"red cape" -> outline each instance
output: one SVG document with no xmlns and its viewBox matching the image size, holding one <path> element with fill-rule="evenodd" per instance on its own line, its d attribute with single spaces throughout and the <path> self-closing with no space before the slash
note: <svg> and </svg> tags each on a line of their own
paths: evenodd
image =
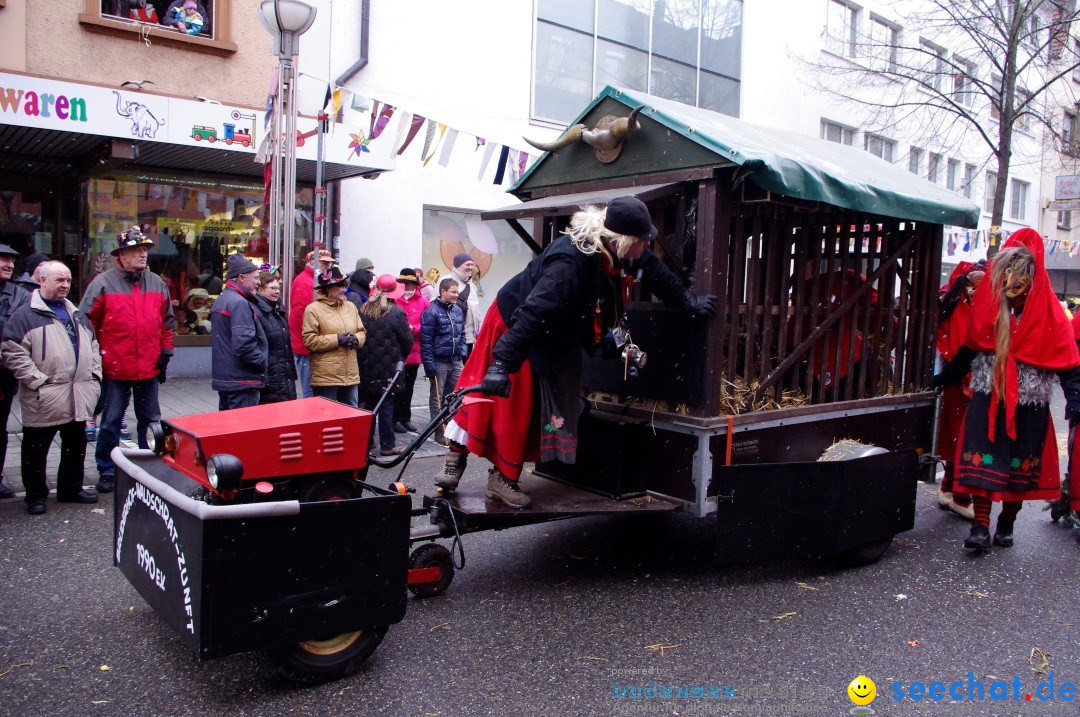
<svg viewBox="0 0 1080 717">
<path fill-rule="evenodd" d="M 936 336 L 936 345 L 943 358 L 946 362 L 952 360 L 958 350 L 965 343 L 971 303 L 967 299 L 962 297 L 949 317 L 938 325 Z M 955 286 L 956 282 L 967 276 L 976 266 L 974 262 L 961 261 L 950 275 L 949 280 L 939 291 L 939 297 L 943 297 Z"/>
<path fill-rule="evenodd" d="M 1018 322 L 1014 315 L 1010 320 L 1011 332 L 1009 352 L 1005 369 L 1005 402 L 1007 434 L 1015 440 L 1015 409 L 1018 402 L 1018 362 L 1044 369 L 1058 371 L 1079 366 L 1080 362 L 1072 327 L 1051 287 L 1045 264 L 1043 240 L 1033 229 L 1025 228 L 1012 234 L 1001 249 L 1023 245 L 1034 255 L 1035 267 L 1033 281 L 1025 299 L 1022 315 Z M 994 353 L 996 347 L 995 328 L 998 316 L 1001 281 L 995 287 L 989 275 L 979 286 L 974 294 L 969 319 L 967 344 L 978 351 Z M 999 396 L 994 391 L 990 405 L 989 440 L 993 441 Z M 987 274 L 993 270 L 992 261 Z"/>
</svg>

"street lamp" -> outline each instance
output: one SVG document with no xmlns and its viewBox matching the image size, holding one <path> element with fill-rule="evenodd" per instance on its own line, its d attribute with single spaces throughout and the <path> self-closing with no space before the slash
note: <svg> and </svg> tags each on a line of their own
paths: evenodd
<svg viewBox="0 0 1080 717">
<path fill-rule="evenodd" d="M 260 24 L 275 38 L 275 52 L 279 59 L 279 88 L 275 97 L 272 126 L 272 179 L 269 198 L 268 226 L 269 262 L 281 266 L 284 300 L 288 305 L 288 297 L 294 271 L 295 245 L 295 223 L 297 120 L 294 59 L 299 49 L 299 36 L 309 29 L 316 17 L 316 9 L 303 0 L 261 0 L 259 8 Z"/>
</svg>

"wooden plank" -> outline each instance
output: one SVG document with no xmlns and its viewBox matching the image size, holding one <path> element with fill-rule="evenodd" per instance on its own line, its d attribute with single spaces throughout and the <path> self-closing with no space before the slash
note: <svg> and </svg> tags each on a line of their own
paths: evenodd
<svg viewBox="0 0 1080 717">
<path fill-rule="evenodd" d="M 541 253 L 542 249 L 535 241 L 532 237 L 516 219 L 506 219 L 507 223 L 529 248 L 535 254 Z"/>
<path fill-rule="evenodd" d="M 810 347 L 833 326 L 847 307 L 857 301 L 868 292 L 877 278 L 885 274 L 897 261 L 900 257 L 910 250 L 915 237 L 911 236 L 894 254 L 887 258 L 859 289 L 846 299 L 837 310 L 829 314 L 791 353 L 770 375 L 763 380 L 761 387 L 755 397 L 759 398 L 761 393 L 775 382 L 780 374 L 798 360 L 801 354 Z"/>
<path fill-rule="evenodd" d="M 787 224 L 786 213 L 775 212 L 772 220 L 766 224 L 764 243 L 765 251 L 763 260 L 765 272 L 764 280 L 761 343 L 759 368 L 755 373 L 760 377 L 768 375 L 775 352 L 774 345 L 776 341 L 774 327 L 778 322 L 774 310 L 781 305 L 786 305 L 786 298 L 782 301 L 777 295 L 779 286 L 781 282 L 779 274 L 787 274 L 787 268 L 784 264 L 783 259 L 787 252 L 783 242 L 783 229 Z"/>
<path fill-rule="evenodd" d="M 792 291 L 794 277 L 792 268 L 797 266 L 797 262 L 793 264 L 793 257 L 798 256 L 799 250 L 800 236 L 805 237 L 804 229 L 799 235 L 794 234 L 795 227 L 794 216 L 789 212 L 782 224 L 779 237 L 782 244 L 780 281 L 777 305 L 780 307 L 777 324 L 777 331 L 775 343 L 776 351 L 769 367 L 769 372 L 786 357 L 790 332 L 793 328 L 792 319 L 793 296 Z M 779 378 L 777 385 L 777 397 L 788 388 L 787 374 Z M 762 376 L 769 375 L 763 371 Z"/>
<path fill-rule="evenodd" d="M 706 399 L 705 406 L 710 415 L 719 415 L 721 404 L 721 377 L 723 373 L 724 347 L 724 335 L 730 316 L 730 304 L 725 295 L 728 280 L 728 256 L 731 213 L 730 192 L 718 196 L 718 179 L 705 180 L 697 184 L 697 214 L 696 229 L 695 286 L 699 292 L 714 294 L 718 297 L 717 316 L 711 321 L 706 336 L 706 356 L 705 373 Z"/>
<path fill-rule="evenodd" d="M 604 191 L 619 188 L 633 189 L 634 187 L 692 181 L 700 181 L 714 178 L 719 172 L 730 171 L 730 167 L 705 167 L 693 169 L 687 169 L 626 177 L 606 179 L 596 181 L 540 187 L 527 192 L 530 199 L 536 199 L 565 194 Z"/>
<path fill-rule="evenodd" d="M 734 381 L 737 377 L 738 339 L 743 330 L 746 307 L 743 296 L 743 291 L 745 276 L 745 254 L 746 244 L 745 219 L 743 211 L 736 211 L 734 215 L 734 226 L 730 243 L 732 250 L 730 262 L 729 283 L 731 314 L 726 361 L 726 375 L 728 381 Z M 736 208 L 740 210 L 746 205 L 735 204 Z"/>
<path fill-rule="evenodd" d="M 746 323 L 744 356 L 743 361 L 745 375 L 744 379 L 749 386 L 756 378 L 756 361 L 759 317 L 756 310 L 760 305 L 760 276 L 763 262 L 761 258 L 762 232 L 762 218 L 756 214 L 751 218 L 747 256 L 745 314 Z"/>
</svg>

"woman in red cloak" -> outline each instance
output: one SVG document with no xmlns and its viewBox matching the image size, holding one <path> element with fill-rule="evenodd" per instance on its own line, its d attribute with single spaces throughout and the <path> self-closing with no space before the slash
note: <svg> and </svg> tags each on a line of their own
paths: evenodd
<svg viewBox="0 0 1080 717">
<path fill-rule="evenodd" d="M 1071 327 L 1052 289 L 1045 269 L 1043 241 L 1035 231 L 1025 228 L 1013 234 L 991 262 L 989 281 L 983 281 L 974 294 L 965 346 L 935 382 L 945 384 L 970 366 L 972 392 L 956 459 L 955 494 L 971 494 L 976 518 L 964 547 L 978 552 L 990 549 L 989 520 L 992 502 L 1003 502 L 992 543 L 1004 548 L 1013 545 L 1013 524 L 1024 500 L 1055 499 L 1060 496 L 1059 456 L 1049 407 L 1053 376 L 1057 372 L 1063 384 L 1074 380 L 1080 357 Z"/>
<path fill-rule="evenodd" d="M 974 292 L 985 275 L 985 261 L 975 263 L 961 261 L 950 275 L 949 282 L 939 290 L 939 319 L 935 342 L 943 364 L 947 364 L 954 358 L 965 341 Z M 955 456 L 970 391 L 966 385 L 951 385 L 944 388 L 939 410 L 937 445 L 938 455 L 943 456 L 944 474 L 938 493 L 939 506 L 943 509 L 950 509 L 969 520 L 974 518 L 970 497 L 966 495 L 955 496 L 953 492 Z"/>
</svg>

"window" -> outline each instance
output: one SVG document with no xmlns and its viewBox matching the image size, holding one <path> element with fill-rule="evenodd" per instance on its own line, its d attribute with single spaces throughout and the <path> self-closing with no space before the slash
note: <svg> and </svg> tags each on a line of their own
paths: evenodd
<svg viewBox="0 0 1080 717">
<path fill-rule="evenodd" d="M 984 211 L 992 214 L 996 198 L 997 182 L 997 173 L 987 171 L 986 178 L 984 198 Z"/>
<path fill-rule="evenodd" d="M 958 104 L 967 107 L 972 107 L 974 96 L 974 79 L 976 70 L 973 63 L 954 57 L 953 82 L 953 97 Z"/>
<path fill-rule="evenodd" d="M 922 63 L 923 71 L 921 81 L 926 88 L 941 92 L 943 79 L 946 73 L 945 60 L 945 50 L 925 39 L 921 39 L 919 50 L 922 57 Z"/>
<path fill-rule="evenodd" d="M 1080 39 L 1073 38 L 1073 45 L 1074 57 L 1080 57 Z M 1074 80 L 1080 82 L 1080 65 L 1077 65 L 1072 72 L 1072 76 Z"/>
<path fill-rule="evenodd" d="M 230 0 L 195 0 L 195 9 L 184 9 L 183 2 L 176 0 L 147 0 L 141 8 L 137 2 L 110 0 L 84 0 L 84 10 L 79 17 L 80 23 L 88 29 L 114 33 L 118 30 L 127 31 L 137 38 L 149 27 L 153 28 L 152 39 L 167 44 L 193 45 L 215 50 L 232 52 L 238 48 L 229 39 Z"/>
<path fill-rule="evenodd" d="M 865 150 L 887 161 L 892 162 L 896 142 L 877 135 L 867 133 L 865 137 Z"/>
<path fill-rule="evenodd" d="M 1062 152 L 1071 156 L 1077 156 L 1080 152 L 1080 138 L 1077 137 L 1077 115 L 1067 110 L 1063 114 L 1063 121 L 1061 134 L 1062 138 Z"/>
<path fill-rule="evenodd" d="M 1017 113 L 1014 119 L 1014 128 L 1021 130 L 1026 131 L 1030 128 L 1032 117 L 1026 108 L 1032 98 L 1032 94 L 1024 89 L 1017 87 L 1015 97 Z"/>
<path fill-rule="evenodd" d="M 965 164 L 964 177 L 962 191 L 963 196 L 970 199 L 972 197 L 973 185 L 975 181 L 976 171 L 976 166 L 971 164 Z"/>
<path fill-rule="evenodd" d="M 1072 228 L 1071 217 L 1071 211 L 1067 210 L 1057 212 L 1057 227 L 1060 229 L 1069 230 Z"/>
<path fill-rule="evenodd" d="M 742 0 L 536 0 L 536 36 L 533 72 L 533 118 L 563 123 L 568 122 L 606 85 L 624 87 L 737 116 L 740 102 Z"/>
<path fill-rule="evenodd" d="M 894 25 L 878 17 L 870 17 L 870 44 L 868 50 L 869 62 L 871 69 L 881 72 L 891 72 L 896 70 L 897 60 L 897 51 L 899 31 Z"/>
<path fill-rule="evenodd" d="M 922 149 L 912 146 L 909 151 L 909 171 L 914 174 L 919 175 L 922 159 L 924 152 Z"/>
<path fill-rule="evenodd" d="M 930 153 L 929 157 L 927 177 L 928 180 L 933 183 L 938 183 L 940 171 L 940 166 L 942 157 L 940 154 Z"/>
<path fill-rule="evenodd" d="M 823 120 L 822 122 L 821 137 L 826 140 L 848 145 L 853 145 L 854 130 L 829 121 Z"/>
<path fill-rule="evenodd" d="M 946 185 L 947 189 L 955 191 L 957 187 L 957 182 L 959 178 L 960 164 L 958 160 L 952 159 L 947 160 L 946 177 Z"/>
<path fill-rule="evenodd" d="M 829 0 L 826 30 L 826 49 L 836 54 L 847 57 L 856 57 L 856 49 L 857 9 L 837 0 Z"/>
<path fill-rule="evenodd" d="M 1010 218 L 1019 220 L 1023 220 L 1026 215 L 1026 210 L 1029 187 L 1029 183 L 1014 179 L 1013 178 L 1010 207 Z"/>
</svg>

